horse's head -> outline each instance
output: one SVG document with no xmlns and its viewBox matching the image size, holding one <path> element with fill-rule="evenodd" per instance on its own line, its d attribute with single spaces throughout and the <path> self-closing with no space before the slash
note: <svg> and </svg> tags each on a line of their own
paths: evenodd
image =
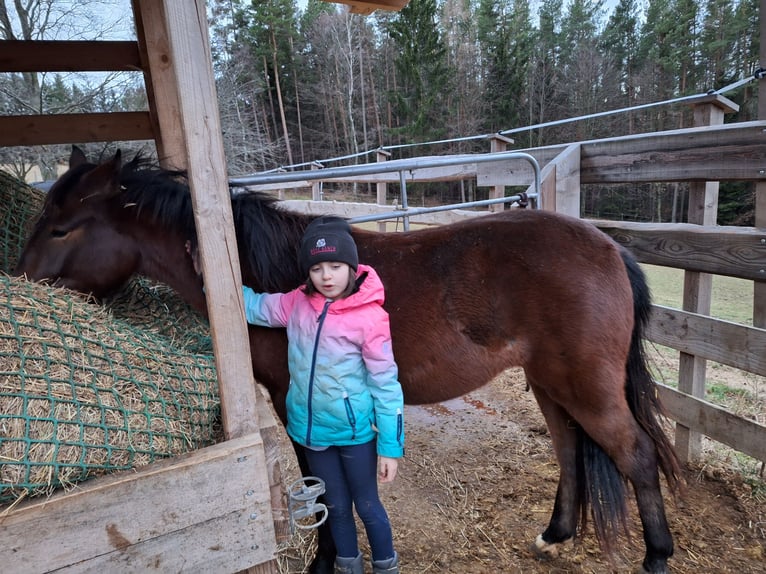
<svg viewBox="0 0 766 574">
<path fill-rule="evenodd" d="M 115 220 L 124 209 L 119 203 L 120 185 L 121 155 L 119 151 L 109 160 L 99 165 L 88 163 L 82 151 L 74 146 L 69 162 L 69 170 L 57 180 L 48 193 L 41 213 L 25 246 L 14 271 L 14 275 L 24 275 L 31 280 L 49 283 L 102 297 L 122 286 L 137 269 L 140 253 L 134 242 L 126 240 L 119 232 L 120 227 Z"/>
</svg>

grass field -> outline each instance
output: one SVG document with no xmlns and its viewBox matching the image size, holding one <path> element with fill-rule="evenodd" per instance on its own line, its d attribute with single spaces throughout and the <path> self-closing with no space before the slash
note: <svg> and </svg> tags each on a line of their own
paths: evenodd
<svg viewBox="0 0 766 574">
<path fill-rule="evenodd" d="M 753 282 L 742 279 L 720 276 L 713 276 L 711 315 L 717 318 L 748 325 L 752 325 L 753 302 Z M 647 277 L 652 293 L 655 304 L 678 308 L 681 308 L 683 288 L 683 270 L 651 265 L 642 265 Z"/>
</svg>

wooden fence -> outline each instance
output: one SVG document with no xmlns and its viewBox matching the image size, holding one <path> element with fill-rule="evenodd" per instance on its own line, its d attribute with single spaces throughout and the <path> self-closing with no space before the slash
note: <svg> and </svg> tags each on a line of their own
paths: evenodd
<svg viewBox="0 0 766 574">
<path fill-rule="evenodd" d="M 535 157 L 541 166 L 541 206 L 580 217 L 580 184 L 600 184 L 690 181 L 689 224 L 632 223 L 592 220 L 595 225 L 634 252 L 640 262 L 685 270 L 683 309 L 655 306 L 647 339 L 680 351 L 678 389 L 660 384 L 661 397 L 676 426 L 676 448 L 684 461 L 699 457 L 702 434 L 762 461 L 766 461 L 766 426 L 731 413 L 704 400 L 706 387 L 705 364 L 710 360 L 766 377 L 766 328 L 738 324 L 709 317 L 712 274 L 731 276 L 762 283 L 766 282 L 766 228 L 716 226 L 718 180 L 766 181 L 766 120 L 743 123 L 708 125 L 685 129 L 521 150 Z M 253 187 L 274 192 L 294 187 L 312 187 L 314 200 L 291 200 L 284 202 L 289 209 L 354 217 L 392 211 L 386 192 L 386 185 L 400 182 L 397 172 L 297 181 Z M 490 186 L 490 196 L 502 195 L 506 186 L 528 186 L 533 176 L 530 164 L 520 159 L 495 163 L 466 163 L 461 165 L 408 171 L 402 175 L 406 182 L 445 181 L 475 178 L 478 186 Z M 329 182 L 376 184 L 378 204 L 318 201 L 320 186 Z M 479 211 L 455 211 L 413 216 L 413 223 L 444 224 L 461 218 L 480 216 Z M 730 103 L 719 96 L 705 96 L 696 105 L 708 109 L 699 116 L 716 118 L 715 110 L 724 111 Z M 754 308 L 762 308 L 766 303 L 756 298 Z"/>
</svg>

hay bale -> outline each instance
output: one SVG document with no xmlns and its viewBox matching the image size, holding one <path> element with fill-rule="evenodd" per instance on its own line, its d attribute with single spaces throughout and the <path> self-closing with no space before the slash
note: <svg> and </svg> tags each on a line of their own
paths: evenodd
<svg viewBox="0 0 766 574">
<path fill-rule="evenodd" d="M 169 286 L 143 277 L 135 277 L 114 295 L 103 302 L 113 315 L 144 331 L 167 339 L 168 344 L 191 353 L 213 354 L 213 350 L 208 321 L 191 307 Z"/>
<path fill-rule="evenodd" d="M 0 275 L 0 437 L 0 505 L 25 496 L 41 495 L 111 471 L 143 466 L 158 458 L 172 456 L 204 447 L 220 439 L 218 388 L 213 356 L 189 353 L 167 344 L 166 339 L 136 328 L 111 316 L 105 308 L 88 303 L 74 293 Z"/>
<path fill-rule="evenodd" d="M 41 211 L 45 196 L 43 192 L 0 170 L 0 271 L 10 272 L 15 266 L 21 253 L 21 251 L 36 216 Z"/>
</svg>

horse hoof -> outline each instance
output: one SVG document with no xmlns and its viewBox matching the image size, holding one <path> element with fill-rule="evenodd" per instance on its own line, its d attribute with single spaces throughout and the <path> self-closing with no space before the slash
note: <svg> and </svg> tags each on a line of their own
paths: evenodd
<svg viewBox="0 0 766 574">
<path fill-rule="evenodd" d="M 662 567 L 658 569 L 648 570 L 646 568 L 643 564 L 640 568 L 635 571 L 635 574 L 668 574 L 668 571 L 666 567 Z"/>
<path fill-rule="evenodd" d="M 543 540 L 542 534 L 539 534 L 531 546 L 531 550 L 537 559 L 542 560 L 547 560 L 555 558 L 558 556 L 558 543 L 548 543 Z"/>
</svg>

